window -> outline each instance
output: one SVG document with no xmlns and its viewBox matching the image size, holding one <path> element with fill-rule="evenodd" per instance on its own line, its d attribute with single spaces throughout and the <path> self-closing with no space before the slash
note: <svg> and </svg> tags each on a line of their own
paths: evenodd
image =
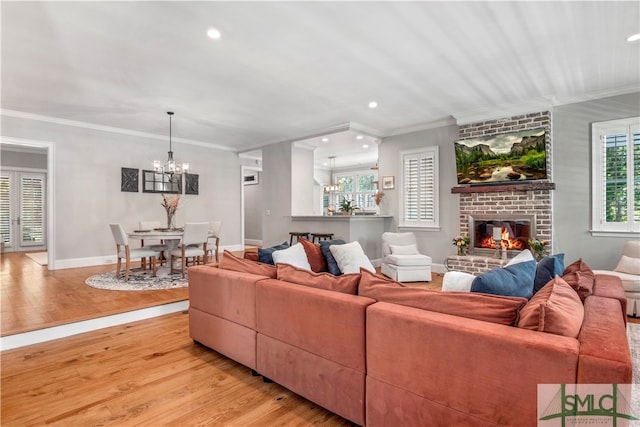
<svg viewBox="0 0 640 427">
<path fill-rule="evenodd" d="M 438 201 L 438 189 L 436 180 L 438 176 L 438 146 L 416 150 L 401 152 L 401 174 L 400 227 L 439 228 Z"/>
<path fill-rule="evenodd" d="M 612 232 L 616 233 L 629 232 L 636 233 L 640 232 L 640 117 L 596 123 L 592 125 L 593 150 L 592 199 L 593 219 L 592 230 L 594 234 L 600 232 Z"/>
<path fill-rule="evenodd" d="M 334 181 L 339 186 L 339 190 L 335 195 L 335 203 L 338 208 L 343 199 L 351 200 L 355 206 L 366 211 L 371 211 L 375 209 L 374 197 L 376 192 L 377 174 L 370 170 L 365 170 L 361 171 L 353 171 L 335 174 Z"/>
</svg>

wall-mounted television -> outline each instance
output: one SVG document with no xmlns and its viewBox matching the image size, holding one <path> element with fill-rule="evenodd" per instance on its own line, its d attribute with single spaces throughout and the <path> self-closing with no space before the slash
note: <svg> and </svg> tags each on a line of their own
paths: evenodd
<svg viewBox="0 0 640 427">
<path fill-rule="evenodd" d="M 508 133 L 462 139 L 455 142 L 456 169 L 458 184 L 489 184 L 547 179 L 546 160 L 546 128 L 537 128 Z"/>
</svg>

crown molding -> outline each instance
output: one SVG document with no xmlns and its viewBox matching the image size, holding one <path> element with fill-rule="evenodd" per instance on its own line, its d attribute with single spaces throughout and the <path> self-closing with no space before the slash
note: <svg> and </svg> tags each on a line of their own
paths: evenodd
<svg viewBox="0 0 640 427">
<path fill-rule="evenodd" d="M 0 109 L 0 115 L 4 116 L 51 123 L 61 125 L 81 128 L 104 132 L 114 133 L 157 140 L 166 141 L 168 137 L 167 135 L 162 135 L 109 126 L 101 125 L 85 122 L 42 115 L 24 112 L 8 109 Z M 213 148 L 225 151 L 236 151 L 228 147 L 212 143 L 176 137 L 172 137 L 172 140 L 181 143 L 209 148 Z"/>
<path fill-rule="evenodd" d="M 432 121 L 395 129 L 385 135 L 385 137 L 401 135 L 426 130 L 448 126 L 457 124 L 456 120 L 453 116 L 449 116 L 438 120 Z"/>
</svg>

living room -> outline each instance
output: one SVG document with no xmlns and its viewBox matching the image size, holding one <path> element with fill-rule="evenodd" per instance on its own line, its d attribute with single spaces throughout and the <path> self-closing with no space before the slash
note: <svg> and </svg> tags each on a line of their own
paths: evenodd
<svg viewBox="0 0 640 427">
<path fill-rule="evenodd" d="M 486 121 L 541 114 L 549 115 L 550 194 L 552 211 L 550 239 L 554 253 L 564 253 L 567 260 L 584 259 L 594 269 L 613 270 L 626 240 L 637 239 L 638 233 L 594 233 L 592 185 L 593 123 L 640 116 L 639 46 L 624 39 L 638 30 L 637 2 L 544 3 L 491 5 L 434 4 L 397 6 L 382 3 L 364 13 L 365 5 L 290 4 L 230 6 L 207 11 L 208 1 L 186 12 L 171 2 L 155 11 L 131 4 L 125 14 L 104 3 L 92 11 L 87 4 L 2 4 L 3 50 L 2 145 L 38 147 L 47 157 L 47 246 L 50 271 L 114 263 L 114 244 L 107 225 L 117 221 L 131 231 L 142 218 L 164 218 L 159 194 L 121 191 L 121 168 L 151 169 L 153 160 L 166 157 L 168 138 L 166 111 L 173 110 L 173 150 L 178 161 L 189 161 L 192 172 L 199 175 L 199 195 L 184 195 L 176 223 L 222 220 L 221 248 L 237 251 L 244 248 L 242 171 L 247 165 L 238 154 L 260 149 L 262 154 L 259 188 L 261 193 L 262 245 L 280 244 L 299 225 L 291 219 L 294 142 L 315 135 L 329 135 L 339 126 L 351 125 L 379 138 L 378 176 L 396 177 L 396 187 L 385 191 L 385 208 L 392 217 L 389 230 L 400 230 L 401 152 L 438 146 L 438 225 L 427 229 L 414 229 L 420 249 L 431 256 L 435 267 L 444 273 L 447 258 L 456 252 L 450 241 L 461 232 L 460 195 L 451 191 L 457 186 L 454 145 L 463 127 Z M 213 21 L 217 14 L 248 21 L 266 33 L 276 32 L 278 47 L 260 40 L 260 30 L 249 40 L 237 41 L 240 24 L 221 23 L 223 38 L 206 48 L 197 43 L 173 44 L 180 34 L 171 32 L 170 49 L 154 51 L 143 43 L 123 56 L 108 57 L 105 52 L 126 47 L 126 38 L 143 31 L 133 21 L 147 15 L 170 27 L 172 13 L 184 20 L 204 16 Z M 288 39 L 277 32 L 311 33 L 309 43 L 325 37 L 333 42 L 314 59 L 305 56 L 299 62 L 281 43 Z M 349 45 L 348 38 L 357 36 L 346 29 L 365 15 L 370 23 L 358 23 L 356 34 L 372 23 L 381 29 L 386 24 L 409 39 L 367 35 Z M 106 27 L 92 32 L 82 24 L 87 18 L 117 15 L 115 26 L 126 35 L 105 46 L 100 43 L 110 35 Z M 92 57 L 84 65 L 87 46 L 73 38 L 84 31 L 105 58 Z M 449 40 L 437 17 L 461 15 L 451 27 L 464 35 Z M 194 57 L 206 49 L 226 53 L 202 69 Z M 515 17 L 532 19 L 513 41 L 508 36 Z M 620 23 L 604 35 L 592 30 L 608 17 Z M 164 57 L 152 66 L 127 69 L 137 54 L 149 61 Z M 271 102 L 282 93 L 288 107 L 273 116 Z M 227 62 L 246 69 L 241 79 L 225 68 Z M 526 72 L 531 57 L 546 65 Z M 438 74 L 454 76 L 459 84 L 443 83 Z M 81 91 L 91 82 L 102 82 L 85 94 Z M 473 40 L 477 36 L 494 31 L 494 38 Z M 415 32 L 417 41 L 400 30 L 405 27 Z M 154 81 L 155 85 L 136 88 L 145 79 Z M 259 26 L 256 21 L 272 19 L 273 25 Z M 180 55 L 187 44 L 195 55 Z M 55 106 L 36 96 L 40 90 Z M 373 98 L 379 102 L 374 110 L 367 105 Z M 170 68 L 166 74 L 159 71 L 165 63 Z M 149 29 L 155 24 L 147 22 L 141 28 Z M 558 44 L 561 33 L 569 39 Z M 481 41 L 489 46 L 482 54 Z M 40 31 L 28 31 L 41 23 Z"/>
</svg>

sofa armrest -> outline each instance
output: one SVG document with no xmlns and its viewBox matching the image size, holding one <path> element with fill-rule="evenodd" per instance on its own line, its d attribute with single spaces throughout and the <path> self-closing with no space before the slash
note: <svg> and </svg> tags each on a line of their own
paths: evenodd
<svg viewBox="0 0 640 427">
<path fill-rule="evenodd" d="M 619 303 L 617 299 L 608 298 L 591 295 L 584 301 L 585 314 L 583 324 L 578 339 L 580 343 L 580 351 L 578 369 L 578 383 L 595 384 L 627 384 L 632 382 L 632 365 L 630 351 L 626 333 L 625 322 L 618 316 L 611 314 L 619 311 Z"/>
<path fill-rule="evenodd" d="M 618 276 L 607 274 L 600 274 L 596 273 L 594 281 L 593 295 L 603 297 L 615 299 L 619 301 L 621 306 L 623 320 L 626 325 L 627 306 L 627 300 L 621 280 Z"/>
</svg>

